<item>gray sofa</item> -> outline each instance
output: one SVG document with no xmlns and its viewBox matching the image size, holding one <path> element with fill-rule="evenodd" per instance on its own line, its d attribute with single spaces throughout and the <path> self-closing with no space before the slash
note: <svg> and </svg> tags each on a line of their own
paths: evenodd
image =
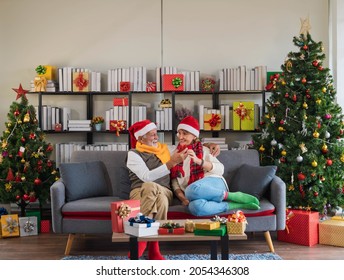
<svg viewBox="0 0 344 280">
<path fill-rule="evenodd" d="M 128 177 L 128 172 L 125 166 L 126 151 L 75 151 L 72 156 L 72 163 L 60 164 L 61 178 L 51 186 L 51 197 L 52 225 L 54 233 L 64 233 L 69 235 L 64 255 L 69 255 L 74 238 L 78 234 L 112 233 L 110 202 L 128 199 L 130 184 Z M 222 151 L 218 158 L 225 166 L 224 176 L 227 181 L 231 191 L 242 191 L 254 194 L 260 197 L 261 210 L 243 210 L 247 218 L 248 223 L 246 232 L 264 232 L 270 251 L 275 252 L 269 231 L 283 230 L 285 228 L 286 190 L 285 183 L 275 175 L 275 168 L 271 167 L 259 166 L 259 156 L 257 150 L 236 150 Z M 176 198 L 169 208 L 168 219 L 185 219 L 200 218 L 192 215 L 185 206 L 181 205 Z M 231 212 L 218 214 L 225 218 Z"/>
</svg>

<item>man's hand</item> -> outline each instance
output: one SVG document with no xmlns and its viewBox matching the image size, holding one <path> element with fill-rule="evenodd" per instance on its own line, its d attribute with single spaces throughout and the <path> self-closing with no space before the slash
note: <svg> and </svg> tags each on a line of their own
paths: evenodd
<svg viewBox="0 0 344 280">
<path fill-rule="evenodd" d="M 182 162 L 183 162 L 187 155 L 187 148 L 186 148 L 180 152 L 175 152 L 172 154 L 170 159 L 166 164 L 168 168 L 169 169 L 170 169 L 176 165 Z"/>
</svg>

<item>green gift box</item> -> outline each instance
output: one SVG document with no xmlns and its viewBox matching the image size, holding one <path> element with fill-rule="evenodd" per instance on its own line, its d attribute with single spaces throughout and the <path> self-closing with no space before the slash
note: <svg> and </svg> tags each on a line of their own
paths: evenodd
<svg viewBox="0 0 344 280">
<path fill-rule="evenodd" d="M 225 236 L 227 232 L 226 225 L 221 225 L 220 228 L 213 229 L 211 230 L 199 229 L 195 229 L 194 232 L 195 235 L 206 236 Z"/>
<path fill-rule="evenodd" d="M 37 227 L 39 233 L 41 230 L 41 214 L 40 210 L 26 210 L 26 217 L 34 216 L 37 217 Z"/>
</svg>

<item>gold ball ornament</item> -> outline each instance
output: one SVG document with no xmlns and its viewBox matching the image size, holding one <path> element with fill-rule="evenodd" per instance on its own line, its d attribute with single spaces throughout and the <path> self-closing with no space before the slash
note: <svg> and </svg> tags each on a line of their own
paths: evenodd
<svg viewBox="0 0 344 280">
<path fill-rule="evenodd" d="M 12 184 L 10 183 L 6 183 L 5 185 L 5 189 L 8 193 L 9 192 L 12 190 Z"/>
<path fill-rule="evenodd" d="M 290 191 L 294 191 L 295 187 L 294 189 L 294 185 L 290 184 L 292 185 L 289 185 L 288 190 Z"/>
<path fill-rule="evenodd" d="M 342 154 L 340 158 L 340 161 L 344 163 L 344 154 Z"/>
<path fill-rule="evenodd" d="M 18 124 L 22 124 L 22 121 L 20 120 L 18 120 Z"/>
<path fill-rule="evenodd" d="M 325 87 L 323 87 L 322 90 L 323 93 L 326 93 L 327 92 L 327 88 Z"/>
<path fill-rule="evenodd" d="M 278 127 L 279 132 L 280 131 L 284 131 L 284 128 L 280 126 L 281 127 Z"/>
<path fill-rule="evenodd" d="M 306 109 L 308 109 L 308 105 L 305 101 L 303 104 L 303 108 Z"/>
<path fill-rule="evenodd" d="M 264 152 L 265 150 L 264 146 L 262 144 L 259 149 L 260 152 Z"/>
<path fill-rule="evenodd" d="M 282 80 L 281 83 L 284 87 L 286 84 L 285 80 Z"/>
<path fill-rule="evenodd" d="M 313 134 L 314 139 L 315 138 L 319 138 L 319 134 L 316 130 Z"/>
<path fill-rule="evenodd" d="M 26 181 L 26 177 L 24 176 L 22 176 L 21 179 L 22 181 Z"/>
<path fill-rule="evenodd" d="M 317 99 L 316 102 L 319 106 L 320 105 L 322 101 L 320 100 L 322 99 Z"/>
<path fill-rule="evenodd" d="M 9 129 L 12 125 L 12 123 L 10 122 L 9 123 L 8 121 L 7 126 Z"/>
<path fill-rule="evenodd" d="M 24 116 L 23 120 L 25 123 L 30 121 L 30 114 L 28 113 L 27 112 Z"/>
<path fill-rule="evenodd" d="M 314 159 L 311 164 L 313 168 L 314 167 L 317 167 L 318 164 Z"/>
<path fill-rule="evenodd" d="M 286 156 L 287 153 L 284 149 L 282 152 L 281 150 L 281 155 L 284 156 Z"/>
<path fill-rule="evenodd" d="M 21 163 L 25 164 L 24 163 L 26 162 L 25 159 L 21 159 Z"/>
</svg>

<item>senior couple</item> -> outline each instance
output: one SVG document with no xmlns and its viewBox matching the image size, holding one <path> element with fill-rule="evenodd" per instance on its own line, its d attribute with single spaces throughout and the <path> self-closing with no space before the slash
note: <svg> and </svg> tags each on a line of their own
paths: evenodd
<svg viewBox="0 0 344 280">
<path fill-rule="evenodd" d="M 212 215 L 238 208 L 249 209 L 259 209 L 259 201 L 256 197 L 240 192 L 230 192 L 223 176 L 224 166 L 216 157 L 219 153 L 219 145 L 211 144 L 202 144 L 199 139 L 200 130 L 198 121 L 193 116 L 187 116 L 177 126 L 177 135 L 179 142 L 177 147 L 170 147 L 158 141 L 157 127 L 152 121 L 144 120 L 133 124 L 129 129 L 131 140 L 131 149 L 128 153 L 127 162 L 131 184 L 130 199 L 140 199 L 140 209 L 143 215 L 159 220 L 166 220 L 169 206 L 172 202 L 174 195 L 186 206 L 193 215 L 197 216 Z M 148 245 L 148 260 L 163 260 L 159 247 L 159 242 L 138 242 L 138 252 L 140 258 Z"/>
</svg>

